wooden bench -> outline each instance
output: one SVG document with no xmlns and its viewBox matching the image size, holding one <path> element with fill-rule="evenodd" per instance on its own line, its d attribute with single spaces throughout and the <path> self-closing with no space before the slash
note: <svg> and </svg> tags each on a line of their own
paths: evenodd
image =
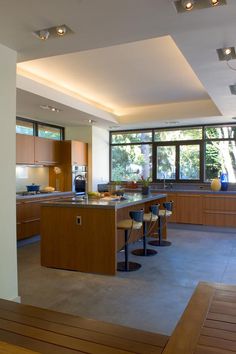
<svg viewBox="0 0 236 354">
<path fill-rule="evenodd" d="M 162 354 L 229 354 L 236 353 L 236 286 L 228 286 L 223 284 L 207 283 L 199 283 L 188 305 L 167 344 Z"/>
<path fill-rule="evenodd" d="M 162 352 L 168 340 L 167 336 L 107 323 L 79 317 L 49 310 L 21 304 L 5 300 L 0 300 L 0 342 L 0 354 L 5 353 L 28 354 L 26 353 L 65 354 L 85 353 L 102 354 L 129 354 L 133 353 L 148 354 L 154 353 L 157 354 Z"/>
</svg>

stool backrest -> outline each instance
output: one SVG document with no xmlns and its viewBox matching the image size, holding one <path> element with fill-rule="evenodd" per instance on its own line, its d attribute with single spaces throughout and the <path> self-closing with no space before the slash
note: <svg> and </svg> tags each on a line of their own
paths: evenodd
<svg viewBox="0 0 236 354">
<path fill-rule="evenodd" d="M 129 214 L 130 218 L 134 221 L 139 222 L 143 222 L 144 210 L 142 209 L 140 210 L 130 211 Z"/>
<path fill-rule="evenodd" d="M 150 212 L 154 215 L 158 215 L 159 214 L 159 210 L 160 204 L 154 204 L 156 205 L 151 205 L 149 208 Z"/>
<path fill-rule="evenodd" d="M 171 201 L 167 201 L 169 202 L 164 202 L 163 205 L 164 209 L 169 211 L 173 211 L 173 203 L 175 202 Z"/>
</svg>

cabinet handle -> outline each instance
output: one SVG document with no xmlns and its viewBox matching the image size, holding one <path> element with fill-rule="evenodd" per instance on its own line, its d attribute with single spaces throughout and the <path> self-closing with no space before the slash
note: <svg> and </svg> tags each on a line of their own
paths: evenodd
<svg viewBox="0 0 236 354">
<path fill-rule="evenodd" d="M 39 218 L 35 218 L 37 219 L 25 220 L 20 223 L 24 224 L 33 222 L 37 221 L 41 221 L 40 220 Z"/>
<path fill-rule="evenodd" d="M 35 160 L 35 162 L 42 163 L 56 163 L 54 164 L 58 163 L 58 161 L 54 161 L 42 160 Z"/>
</svg>

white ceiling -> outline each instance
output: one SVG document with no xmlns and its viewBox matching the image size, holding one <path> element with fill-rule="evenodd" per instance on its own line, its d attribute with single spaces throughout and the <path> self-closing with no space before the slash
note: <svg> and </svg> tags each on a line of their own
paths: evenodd
<svg viewBox="0 0 236 354">
<path fill-rule="evenodd" d="M 0 43 L 18 51 L 18 57 L 23 69 L 37 75 L 30 77 L 36 80 L 46 80 L 44 84 L 54 89 L 67 90 L 66 94 L 77 95 L 78 101 L 85 102 L 99 109 L 98 125 L 111 126 L 110 118 L 101 114 L 102 108 L 105 113 L 115 113 L 117 123 L 122 127 L 161 126 L 167 122 L 179 120 L 180 124 L 190 124 L 222 122 L 230 122 L 236 114 L 236 99 L 230 93 L 228 85 L 236 83 L 236 71 L 230 70 L 224 62 L 218 62 L 216 48 L 235 45 L 236 16 L 236 0 L 228 0 L 225 6 L 179 14 L 176 11 L 171 0 L 66 0 L 42 0 L 38 3 L 27 0 L 0 0 L 1 9 L 0 16 L 0 25 L 4 30 L 0 31 Z M 89 116 L 88 111 L 72 107 L 68 104 L 64 104 L 62 112 L 50 118 L 38 109 L 37 102 L 48 104 L 48 97 L 41 97 L 34 91 L 27 95 L 28 89 L 20 87 L 17 99 L 17 113 L 34 118 L 71 125 L 84 124 Z M 66 23 L 75 33 L 64 38 L 53 39 L 43 42 L 33 36 L 31 31 Z M 50 105 L 60 105 L 63 101 L 53 100 L 51 95 Z"/>
</svg>

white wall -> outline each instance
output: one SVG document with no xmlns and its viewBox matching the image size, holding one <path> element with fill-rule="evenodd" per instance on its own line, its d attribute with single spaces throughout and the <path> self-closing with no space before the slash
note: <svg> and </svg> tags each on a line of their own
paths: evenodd
<svg viewBox="0 0 236 354">
<path fill-rule="evenodd" d="M 69 140 L 77 140 L 89 143 L 88 144 L 88 191 L 97 191 L 97 184 L 102 183 L 107 183 L 109 180 L 109 132 L 103 128 L 99 128 L 95 126 L 90 126 L 86 127 L 65 127 L 65 138 Z"/>
<path fill-rule="evenodd" d="M 30 167 L 17 165 L 16 168 L 16 192 L 20 192 L 25 191 L 27 190 L 26 186 L 31 184 L 33 183 L 39 185 L 40 185 L 40 189 L 42 189 L 49 185 L 49 168 L 47 167 Z"/>
<path fill-rule="evenodd" d="M 92 191 L 97 191 L 97 184 L 102 183 L 107 183 L 109 180 L 109 133 L 107 130 L 93 126 L 92 129 L 92 187 Z"/>
<path fill-rule="evenodd" d="M 2 132 L 0 142 L 0 164 L 1 168 L 0 181 L 0 193 L 1 197 L 0 214 L 0 298 L 13 299 L 18 296 L 17 275 L 16 239 L 16 213 L 15 190 L 15 128 L 16 106 L 16 52 L 0 44 L 0 121 Z"/>
</svg>

